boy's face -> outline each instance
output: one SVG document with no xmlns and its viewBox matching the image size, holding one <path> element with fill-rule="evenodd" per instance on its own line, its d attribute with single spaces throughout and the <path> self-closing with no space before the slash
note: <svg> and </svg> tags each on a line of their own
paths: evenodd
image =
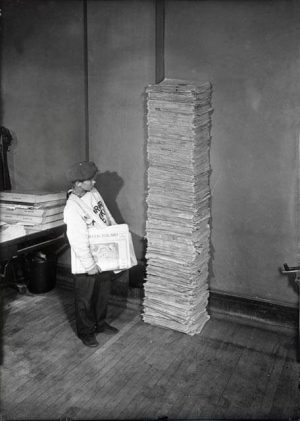
<svg viewBox="0 0 300 421">
<path fill-rule="evenodd" d="M 83 190 L 86 191 L 90 191 L 94 186 L 96 182 L 94 178 L 94 177 L 92 178 L 87 180 L 81 181 L 77 181 L 77 185 Z"/>
</svg>

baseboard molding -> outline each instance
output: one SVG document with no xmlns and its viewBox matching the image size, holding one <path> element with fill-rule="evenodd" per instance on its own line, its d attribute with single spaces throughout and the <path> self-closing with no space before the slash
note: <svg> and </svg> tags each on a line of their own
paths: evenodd
<svg viewBox="0 0 300 421">
<path fill-rule="evenodd" d="M 298 329 L 298 309 L 294 307 L 290 307 L 263 301 L 245 298 L 226 294 L 219 292 L 215 292 L 211 291 L 209 300 L 208 311 L 211 317 L 221 318 L 231 320 L 250 325 L 255 326 L 267 327 L 275 330 L 280 329 L 287 329 L 295 331 Z"/>
<path fill-rule="evenodd" d="M 290 330 L 297 331 L 298 327 L 298 309 L 294 307 L 290 307 L 263 301 L 235 296 L 220 292 L 211 291 L 207 310 L 211 318 L 220 318 L 253 326 L 257 326 L 277 330 Z M 114 295 L 116 302 L 127 300 L 138 307 L 141 305 L 145 290 L 141 287 L 137 288 L 130 286 L 129 277 L 124 276 L 114 281 L 112 294 Z M 69 289 L 73 289 L 73 280 L 69 267 L 58 265 L 57 270 L 57 285 L 64 288 Z"/>
</svg>

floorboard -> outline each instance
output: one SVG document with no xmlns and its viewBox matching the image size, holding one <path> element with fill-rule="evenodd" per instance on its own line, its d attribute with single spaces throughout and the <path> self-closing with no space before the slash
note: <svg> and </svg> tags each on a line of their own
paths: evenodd
<svg viewBox="0 0 300 421">
<path fill-rule="evenodd" d="M 97 336 L 100 345 L 96 348 L 86 348 L 75 334 L 74 308 L 72 291 L 57 288 L 45 294 L 22 295 L 12 290 L 5 290 L 2 315 L 4 324 L 3 347 L 3 362 L 0 368 L 1 380 L 1 415 L 6 420 L 41 420 L 67 417 L 80 420 L 155 419 L 166 417 L 170 419 L 283 419 L 300 417 L 299 365 L 296 360 L 297 339 L 292 332 L 274 331 L 221 319 L 210 319 L 200 334 L 193 336 L 143 323 L 141 316 L 141 306 L 138 300 L 131 303 L 117 299 L 110 301 L 108 320 L 120 329 L 117 335 L 101 334 Z"/>
</svg>

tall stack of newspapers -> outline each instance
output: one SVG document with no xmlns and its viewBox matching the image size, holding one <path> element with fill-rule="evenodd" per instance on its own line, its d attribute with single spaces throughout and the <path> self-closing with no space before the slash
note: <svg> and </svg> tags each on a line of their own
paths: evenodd
<svg viewBox="0 0 300 421">
<path fill-rule="evenodd" d="M 26 233 L 29 233 L 43 230 L 59 226 L 64 224 L 63 219 L 63 211 L 66 201 L 66 192 L 51 192 L 23 191 L 9 190 L 9 191 L 0 191 L 0 221 L 3 228 L 1 231 L 6 232 L 9 225 L 11 231 L 13 227 L 24 227 Z M 4 234 L 2 238 L 6 238 Z"/>
<path fill-rule="evenodd" d="M 148 137 L 147 148 L 148 169 L 147 214 L 146 228 L 147 248 L 146 256 L 147 260 L 145 291 L 143 305 L 143 320 L 151 324 L 176 330 L 192 335 L 200 333 L 208 318 L 207 307 L 209 294 L 208 287 L 208 268 L 210 257 L 210 188 L 209 184 L 210 166 L 210 136 L 212 107 L 211 102 L 212 88 L 210 83 L 196 84 L 184 81 L 165 79 L 162 83 L 149 85 L 146 89 Z"/>
</svg>

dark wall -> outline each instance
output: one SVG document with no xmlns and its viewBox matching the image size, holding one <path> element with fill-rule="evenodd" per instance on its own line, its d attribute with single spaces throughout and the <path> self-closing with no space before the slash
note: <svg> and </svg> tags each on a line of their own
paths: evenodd
<svg viewBox="0 0 300 421">
<path fill-rule="evenodd" d="M 137 257 L 144 258 L 145 202 L 145 152 L 144 95 L 145 87 L 155 79 L 155 9 L 153 0 L 142 1 L 132 0 L 87 1 L 85 10 L 83 0 L 29 0 L 17 1 L 3 0 L 3 51 L 1 88 L 2 94 L 2 124 L 12 130 L 16 141 L 14 147 L 9 153 L 10 172 L 14 188 L 66 189 L 67 185 L 64 173 L 66 167 L 71 163 L 84 159 L 88 149 L 90 159 L 95 161 L 101 172 L 97 185 L 118 222 L 127 222 L 132 232 Z M 85 101 L 88 97 L 89 120 L 86 128 Z M 85 137 L 87 128 L 90 134 L 88 143 Z"/>
<path fill-rule="evenodd" d="M 279 274 L 278 267 L 284 262 L 296 263 L 296 205 L 299 129 L 300 2 L 296 1 L 187 1 L 167 0 L 166 5 L 165 72 L 167 77 L 198 81 L 209 80 L 213 83 L 213 118 L 211 159 L 213 272 L 210 282 L 212 290 L 296 306 L 297 294 L 286 278 Z M 70 163 L 85 158 L 85 102 L 84 23 L 83 2 L 78 0 L 29 0 L 17 1 L 3 0 L 3 39 L 1 92 L 2 96 L 2 124 L 13 131 L 17 142 L 10 153 L 10 165 L 14 186 L 18 188 L 65 188 L 64 168 Z M 132 229 L 138 257 L 143 257 L 143 241 L 145 218 L 145 139 L 144 90 L 146 85 L 155 81 L 155 14 L 153 1 L 124 0 L 96 1 L 87 1 L 89 129 L 89 155 L 100 166 L 101 174 L 98 185 L 118 221 L 125 220 Z"/>
<path fill-rule="evenodd" d="M 2 19 L 3 37 L 1 89 L 2 107 L 2 124 L 14 133 L 15 140 L 13 149 L 9 152 L 10 172 L 14 188 L 25 188 L 48 189 L 65 188 L 66 182 L 64 175 L 65 168 L 70 163 L 84 158 L 85 132 L 84 121 L 83 24 L 82 1 L 33 1 L 29 0 L 17 1 L 3 0 L 2 5 Z"/>
<path fill-rule="evenodd" d="M 177 1 L 171 0 L 166 2 L 166 32 L 165 49 L 166 77 L 200 81 L 210 80 L 213 86 L 212 147 L 211 152 L 212 174 L 211 178 L 212 198 L 212 244 L 214 252 L 213 275 L 210 281 L 212 289 L 232 294 L 287 304 L 297 305 L 297 293 L 287 279 L 279 274 L 278 267 L 284 262 L 297 263 L 297 243 L 296 216 L 298 152 L 300 124 L 299 114 L 300 80 L 299 66 L 300 60 L 300 1 Z"/>
<path fill-rule="evenodd" d="M 97 185 L 117 221 L 128 223 L 133 235 L 135 249 L 139 258 L 143 256 L 144 250 L 143 240 L 145 229 L 145 141 L 146 143 L 144 98 L 145 86 L 155 81 L 155 15 L 154 0 L 142 1 L 137 0 L 123 1 L 88 1 L 88 54 L 89 102 L 90 158 L 96 160 L 101 172 Z"/>
</svg>

